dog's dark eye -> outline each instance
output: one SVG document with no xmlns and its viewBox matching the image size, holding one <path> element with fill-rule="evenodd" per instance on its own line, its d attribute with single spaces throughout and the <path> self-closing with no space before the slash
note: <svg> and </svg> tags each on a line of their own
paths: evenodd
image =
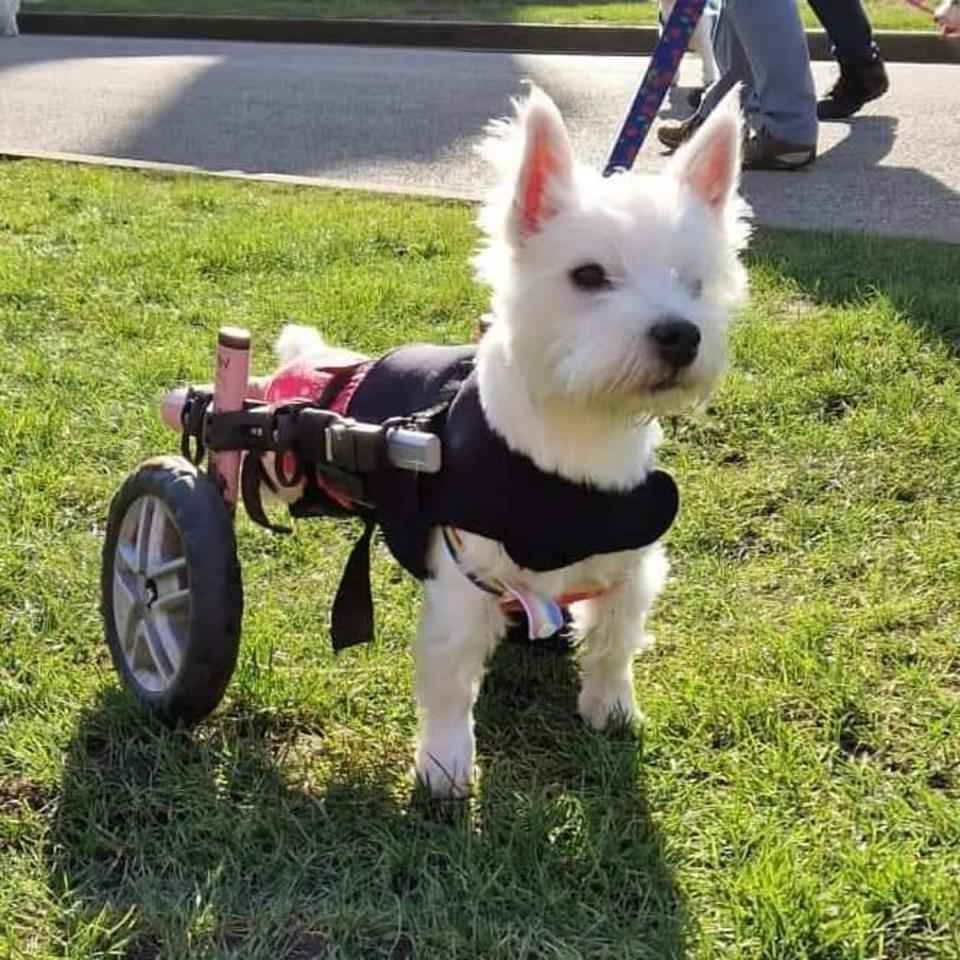
<svg viewBox="0 0 960 960">
<path fill-rule="evenodd" d="M 675 268 L 670 271 L 673 280 L 683 286 L 693 299 L 700 299 L 703 292 L 703 282 L 701 278 L 687 279 Z"/>
<path fill-rule="evenodd" d="M 611 283 L 605 270 L 599 263 L 588 263 L 572 269 L 569 274 L 570 278 L 574 285 L 583 290 L 596 290 L 609 287 Z"/>
</svg>

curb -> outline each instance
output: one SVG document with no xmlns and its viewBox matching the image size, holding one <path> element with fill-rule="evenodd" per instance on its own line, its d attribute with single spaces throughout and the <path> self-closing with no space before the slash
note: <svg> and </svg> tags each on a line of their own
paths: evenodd
<svg viewBox="0 0 960 960">
<path fill-rule="evenodd" d="M 53 13 L 25 12 L 19 16 L 21 31 L 30 34 L 79 35 L 303 43 L 453 48 L 467 50 L 608 55 L 651 54 L 658 36 L 656 27 L 622 27 L 393 20 L 289 19 L 234 17 Z M 875 34 L 887 62 L 935 63 L 960 64 L 960 41 L 948 40 L 936 34 L 916 31 L 888 31 Z M 820 31 L 806 31 L 813 60 L 832 60 L 826 35 Z"/>
<path fill-rule="evenodd" d="M 185 176 L 252 184 L 267 184 L 310 189 L 323 188 L 353 193 L 395 197 L 416 200 L 430 200 L 448 204 L 465 204 L 473 207 L 483 199 L 483 190 L 466 191 L 365 181 L 355 181 L 336 178 L 272 173 L 252 173 L 227 169 L 211 170 L 192 165 L 75 153 L 4 148 L 0 143 L 0 164 L 31 160 L 133 171 L 160 177 Z M 901 239 L 919 239 L 930 243 L 956 245 L 959 239 L 949 234 L 926 235 L 900 230 L 867 230 L 853 225 L 835 226 L 796 223 L 794 219 L 769 219 L 760 212 L 756 212 L 754 225 L 764 229 L 846 234 L 851 236 Z"/>
<path fill-rule="evenodd" d="M 34 160 L 139 171 L 164 176 L 192 176 L 255 183 L 264 183 L 313 188 L 321 188 L 395 196 L 456 202 L 477 203 L 481 193 L 419 186 L 409 186 L 370 181 L 358 181 L 329 177 L 274 173 L 250 173 L 239 170 L 213 170 L 193 165 L 91 154 L 7 148 L 0 145 L 0 164 L 25 160 Z"/>
</svg>

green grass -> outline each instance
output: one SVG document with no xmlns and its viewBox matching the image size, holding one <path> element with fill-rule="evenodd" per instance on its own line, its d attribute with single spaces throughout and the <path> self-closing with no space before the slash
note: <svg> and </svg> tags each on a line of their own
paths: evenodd
<svg viewBox="0 0 960 960">
<path fill-rule="evenodd" d="M 414 727 L 409 667 L 418 590 L 381 552 L 374 558 L 379 642 L 334 658 L 325 633 L 332 593 L 353 528 L 310 521 L 284 540 L 239 521 L 248 606 L 239 665 L 222 707 L 192 735 L 158 728 L 120 695 L 100 634 L 97 579 L 106 505 L 125 474 L 142 458 L 177 446 L 158 424 L 154 404 L 166 384 L 209 377 L 212 339 L 220 322 L 247 324 L 259 339 L 259 370 L 283 320 L 319 321 L 332 339 L 372 352 L 414 337 L 453 342 L 469 336 L 484 301 L 464 263 L 477 238 L 465 205 L 19 162 L 0 164 L 0 957 L 21 958 L 513 958 L 919 959 L 960 957 L 960 543 L 960 330 L 954 247 L 808 234 L 760 233 L 749 257 L 755 300 L 734 331 L 736 363 L 707 413 L 666 423 L 665 464 L 678 476 L 685 504 L 669 539 L 675 573 L 656 616 L 657 652 L 638 662 L 637 694 L 650 720 L 642 735 L 593 735 L 575 717 L 575 663 L 513 646 L 499 650 L 481 697 L 477 730 L 483 777 L 470 803 L 438 806 L 413 796 L 407 773 Z"/>
<path fill-rule="evenodd" d="M 585 3 L 559 0 L 549 3 L 533 3 L 522 0 L 239 0 L 89 0 L 42 0 L 25 0 L 26 9 L 112 13 L 169 13 L 243 16 L 385 18 L 562 23 L 644 24 L 655 23 L 657 6 L 652 1 Z M 901 0 L 864 0 L 875 29 L 934 29 L 932 18 L 909 7 Z M 801 1 L 800 8 L 805 24 L 810 27 L 820 26 L 808 5 Z"/>
</svg>

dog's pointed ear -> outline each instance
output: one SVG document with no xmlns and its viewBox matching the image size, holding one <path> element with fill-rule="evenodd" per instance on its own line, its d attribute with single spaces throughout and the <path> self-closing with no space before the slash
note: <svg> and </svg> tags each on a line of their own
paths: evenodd
<svg viewBox="0 0 960 960">
<path fill-rule="evenodd" d="M 715 213 L 722 214 L 737 191 L 741 162 L 742 121 L 739 88 L 734 88 L 721 102 L 691 139 L 678 150 L 671 164 L 673 174 L 680 184 L 690 190 Z"/>
<path fill-rule="evenodd" d="M 515 186 L 512 206 L 509 217 L 510 238 L 519 246 L 540 230 L 546 220 L 558 212 L 572 186 L 574 158 L 568 132 L 558 108 L 546 93 L 534 86 L 528 97 L 518 108 L 518 123 L 522 144 L 522 156 Z"/>
</svg>

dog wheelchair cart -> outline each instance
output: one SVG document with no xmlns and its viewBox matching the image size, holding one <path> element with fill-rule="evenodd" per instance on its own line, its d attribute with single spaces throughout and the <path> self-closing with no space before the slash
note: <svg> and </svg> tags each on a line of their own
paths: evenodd
<svg viewBox="0 0 960 960">
<path fill-rule="evenodd" d="M 363 516 L 364 507 L 371 507 L 364 477 L 386 466 L 405 471 L 438 472 L 441 465 L 440 441 L 417 416 L 382 425 L 363 424 L 306 401 L 273 407 L 249 393 L 250 337 L 246 331 L 228 327 L 220 329 L 214 387 L 171 390 L 164 399 L 161 414 L 165 423 L 181 432 L 181 456 L 159 456 L 145 461 L 128 476 L 111 503 L 102 558 L 101 602 L 106 638 L 117 672 L 134 697 L 167 722 L 194 723 L 208 715 L 220 701 L 236 664 L 243 607 L 241 572 L 232 520 L 238 499 L 242 498 L 255 519 L 265 522 L 259 503 L 259 484 L 266 479 L 262 471 L 244 469 L 245 456 L 255 464 L 272 455 L 278 486 L 291 487 L 312 470 L 349 498 L 353 508 L 341 513 Z M 329 500 L 320 507 L 307 500 L 290 505 L 293 516 L 328 515 L 339 512 Z M 296 466 L 292 475 L 284 476 L 283 463 L 292 459 Z"/>
</svg>

